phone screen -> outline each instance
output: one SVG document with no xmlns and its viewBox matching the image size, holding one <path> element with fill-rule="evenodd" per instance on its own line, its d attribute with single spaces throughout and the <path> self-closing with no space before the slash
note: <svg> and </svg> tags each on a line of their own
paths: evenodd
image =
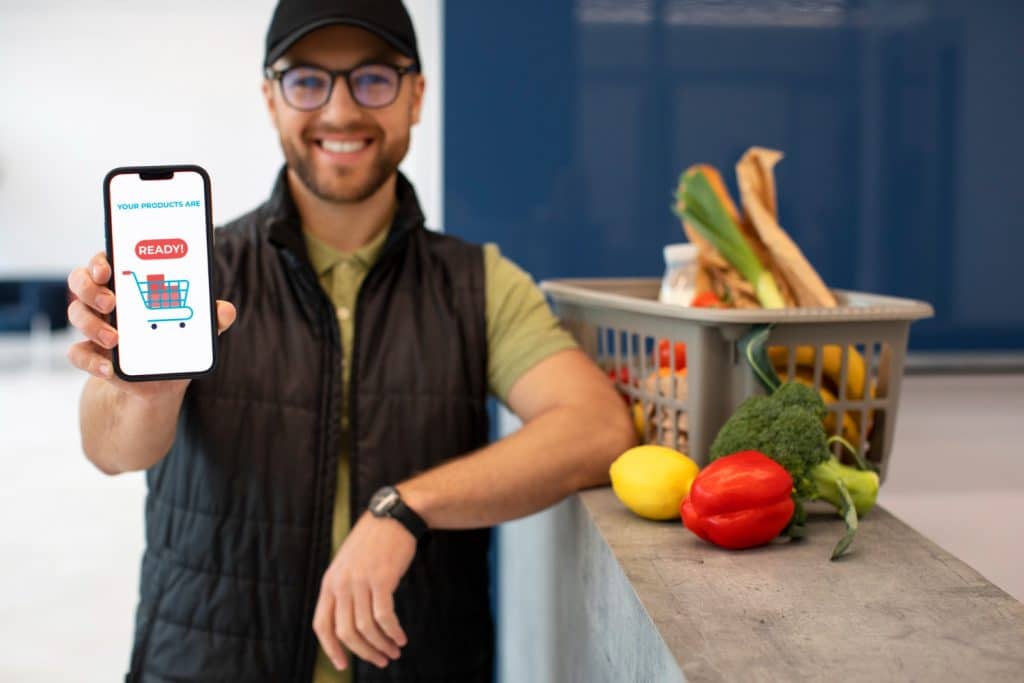
<svg viewBox="0 0 1024 683">
<path fill-rule="evenodd" d="M 117 302 L 115 316 L 119 337 L 114 360 L 120 374 L 128 379 L 201 374 L 211 369 L 214 362 L 214 338 L 208 238 L 210 233 L 207 178 L 201 170 L 178 170 L 160 173 L 127 170 L 113 172 L 107 177 L 108 247 Z"/>
</svg>

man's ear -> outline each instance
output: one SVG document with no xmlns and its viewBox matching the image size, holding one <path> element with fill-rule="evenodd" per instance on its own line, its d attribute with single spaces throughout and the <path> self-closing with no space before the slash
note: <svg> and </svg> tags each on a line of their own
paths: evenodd
<svg viewBox="0 0 1024 683">
<path fill-rule="evenodd" d="M 423 98 L 425 90 L 425 77 L 421 74 L 417 74 L 413 84 L 412 123 L 414 126 L 420 122 L 422 108 Z"/>
</svg>

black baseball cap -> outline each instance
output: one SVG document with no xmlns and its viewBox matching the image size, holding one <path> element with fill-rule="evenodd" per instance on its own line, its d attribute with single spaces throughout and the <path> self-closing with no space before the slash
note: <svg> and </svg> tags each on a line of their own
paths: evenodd
<svg viewBox="0 0 1024 683">
<path fill-rule="evenodd" d="M 264 67 L 270 66 L 301 38 L 315 30 L 326 26 L 338 24 L 355 26 L 374 33 L 402 54 L 414 60 L 417 67 L 421 66 L 418 52 L 416 36 L 411 19 L 401 0 L 280 0 L 276 7 L 267 33 Z"/>
</svg>

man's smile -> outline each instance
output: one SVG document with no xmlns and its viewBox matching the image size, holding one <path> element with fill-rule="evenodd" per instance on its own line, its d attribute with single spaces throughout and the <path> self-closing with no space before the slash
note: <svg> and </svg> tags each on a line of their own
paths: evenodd
<svg viewBox="0 0 1024 683">
<path fill-rule="evenodd" d="M 359 151 L 368 146 L 372 140 L 352 140 L 348 141 L 338 140 L 321 140 L 317 141 L 320 146 L 328 152 L 337 153 L 351 153 Z"/>
<path fill-rule="evenodd" d="M 329 161 L 335 163 L 350 164 L 359 161 L 370 149 L 376 140 L 372 137 L 354 137 L 350 136 L 340 137 L 333 136 L 331 137 L 315 137 L 313 142 L 320 155 L 324 157 Z"/>
</svg>

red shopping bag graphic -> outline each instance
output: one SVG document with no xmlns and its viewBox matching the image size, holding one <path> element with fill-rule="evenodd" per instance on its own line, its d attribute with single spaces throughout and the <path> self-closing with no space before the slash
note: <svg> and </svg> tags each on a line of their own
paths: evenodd
<svg viewBox="0 0 1024 683">
<path fill-rule="evenodd" d="M 163 274 L 152 274 L 146 276 L 146 284 L 149 290 L 149 297 L 150 308 L 177 308 L 183 305 L 180 286 L 180 281 L 169 283 L 165 278 Z"/>
</svg>

